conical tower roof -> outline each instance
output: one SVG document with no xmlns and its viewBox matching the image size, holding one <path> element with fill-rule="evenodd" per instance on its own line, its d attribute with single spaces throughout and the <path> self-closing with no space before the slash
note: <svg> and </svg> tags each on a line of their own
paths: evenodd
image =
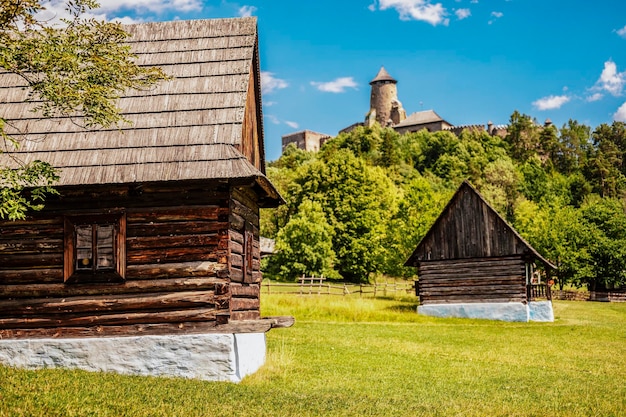
<svg viewBox="0 0 626 417">
<path fill-rule="evenodd" d="M 391 76 L 389 74 L 385 69 L 386 68 L 382 67 L 381 68 L 375 78 L 371 81 L 370 80 L 370 85 L 378 82 L 385 81 L 390 81 L 397 84 L 397 80 L 396 80 Z"/>
</svg>

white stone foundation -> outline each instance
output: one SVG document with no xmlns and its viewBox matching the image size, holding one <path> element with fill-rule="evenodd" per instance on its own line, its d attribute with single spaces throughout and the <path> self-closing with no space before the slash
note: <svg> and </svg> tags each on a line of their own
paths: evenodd
<svg viewBox="0 0 626 417">
<path fill-rule="evenodd" d="M 14 339 L 0 340 L 0 363 L 13 367 L 30 369 L 53 368 L 66 368 L 108 372 L 132 375 L 177 377 L 216 381 L 225 381 L 238 382 L 244 377 L 257 371 L 265 363 L 266 342 L 264 333 L 252 333 L 248 334 L 201 334 L 154 336 L 54 339 Z"/>
<path fill-rule="evenodd" d="M 551 301 L 541 301 L 539 302 L 531 302 L 527 304 L 521 303 L 479 303 L 422 305 L 418 306 L 418 313 L 423 315 L 437 317 L 449 317 L 483 319 L 520 322 L 536 321 L 551 322 L 555 321 Z"/>
<path fill-rule="evenodd" d="M 552 305 L 552 301 L 537 301 L 528 303 L 529 311 L 529 321 L 546 322 L 554 322 L 554 314 Z"/>
</svg>

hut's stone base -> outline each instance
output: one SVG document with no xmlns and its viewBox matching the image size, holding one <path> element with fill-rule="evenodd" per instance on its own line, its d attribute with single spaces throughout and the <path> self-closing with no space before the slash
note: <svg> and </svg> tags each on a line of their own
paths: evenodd
<svg viewBox="0 0 626 417">
<path fill-rule="evenodd" d="M 248 334 L 207 334 L 152 336 L 59 339 L 22 339 L 0 340 L 0 363 L 14 367 L 30 369 L 53 368 L 66 368 L 110 372 L 133 375 L 178 377 L 217 381 L 239 382 L 244 376 L 254 373 L 262 366 L 265 360 L 266 345 L 264 333 L 252 333 Z"/>
<path fill-rule="evenodd" d="M 527 304 L 519 303 L 476 303 L 454 304 L 433 304 L 418 306 L 418 313 L 423 315 L 437 317 L 446 317 L 467 318 L 497 320 L 505 321 L 520 322 L 537 321 L 550 322 L 554 321 L 554 316 L 551 301 L 541 301 L 539 302 L 531 302 Z"/>
</svg>

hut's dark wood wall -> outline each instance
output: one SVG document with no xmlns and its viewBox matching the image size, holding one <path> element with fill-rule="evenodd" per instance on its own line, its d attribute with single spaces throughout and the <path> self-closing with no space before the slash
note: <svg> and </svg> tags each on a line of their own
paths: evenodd
<svg viewBox="0 0 626 417">
<path fill-rule="evenodd" d="M 225 184 L 205 184 L 171 184 L 166 187 L 145 185 L 140 188 L 117 187 L 67 188 L 62 190 L 62 200 L 49 202 L 45 211 L 25 221 L 0 222 L 0 337 L 16 337 L 175 333 L 212 330 L 220 322 L 259 318 L 259 285 L 261 278 L 259 248 L 259 212 L 255 200 L 255 193 Z M 63 277 L 64 215 L 104 212 L 110 209 L 124 210 L 126 214 L 126 278 L 123 283 L 101 284 L 80 283 L 66 284 Z"/>
<path fill-rule="evenodd" d="M 526 302 L 526 294 L 525 263 L 521 256 L 507 256 L 509 257 L 464 259 L 436 261 L 422 261 L 419 266 L 419 288 L 420 304 L 425 305 L 430 304 L 492 302 Z"/>
<path fill-rule="evenodd" d="M 248 189 L 240 188 L 233 191 L 233 197 L 230 202 L 230 261 L 231 293 L 232 293 L 230 317 L 233 320 L 245 320 L 258 319 L 260 315 L 260 285 L 262 278 L 260 270 L 259 219 L 259 211 L 252 192 Z"/>
<path fill-rule="evenodd" d="M 470 258 L 496 257 L 512 255 L 522 255 L 528 253 L 528 247 L 500 217 L 469 186 L 461 187 L 435 225 L 424 238 L 411 258 L 418 261 L 428 260 L 436 260 Z"/>
</svg>

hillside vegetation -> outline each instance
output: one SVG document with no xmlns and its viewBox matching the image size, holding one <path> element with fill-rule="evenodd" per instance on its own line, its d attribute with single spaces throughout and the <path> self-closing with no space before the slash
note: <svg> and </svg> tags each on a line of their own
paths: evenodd
<svg viewBox="0 0 626 417">
<path fill-rule="evenodd" d="M 341 278 L 354 282 L 366 282 L 380 274 L 398 277 L 414 276 L 416 270 L 402 266 L 462 181 L 467 179 L 537 250 L 559 267 L 556 278 L 558 285 L 586 286 L 590 289 L 612 289 L 626 284 L 626 216 L 624 206 L 626 191 L 626 124 L 619 122 L 592 128 L 571 120 L 559 129 L 552 125 L 540 126 L 529 116 L 514 112 L 511 117 L 507 136 L 503 138 L 468 129 L 458 136 L 446 131 L 432 133 L 425 131 L 401 135 L 389 128 L 361 127 L 331 139 L 316 154 L 289 146 L 278 160 L 269 164 L 268 174 L 288 203 L 281 208 L 263 213 L 262 235 L 276 239 L 277 254 L 265 262 L 265 272 L 269 277 L 292 280 L 303 274 Z"/>
</svg>

